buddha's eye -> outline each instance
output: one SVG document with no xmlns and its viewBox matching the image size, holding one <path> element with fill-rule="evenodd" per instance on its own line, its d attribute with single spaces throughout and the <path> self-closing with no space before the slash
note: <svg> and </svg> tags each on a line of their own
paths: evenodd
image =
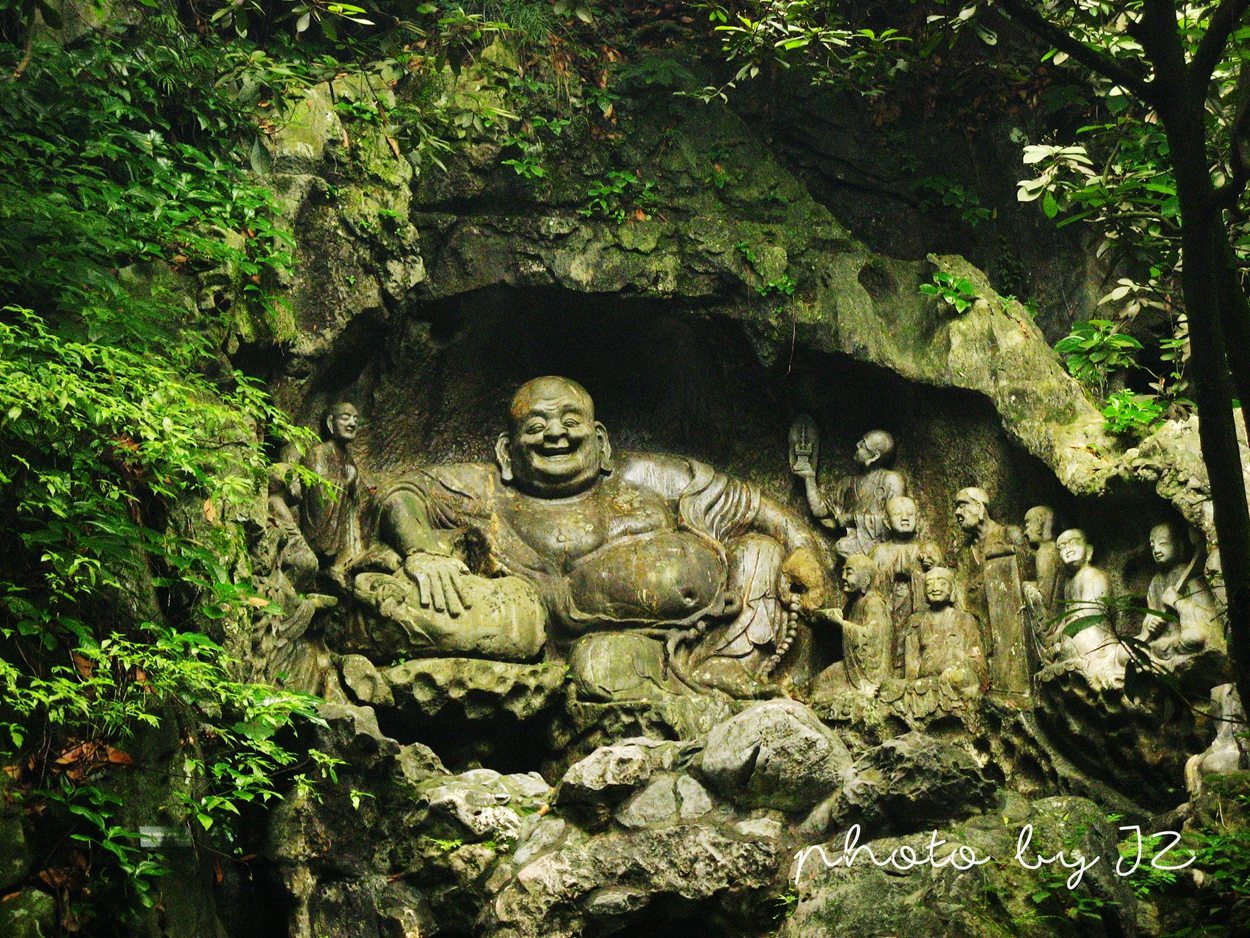
<svg viewBox="0 0 1250 938">
<path fill-rule="evenodd" d="M 542 433 L 545 428 L 545 424 L 540 421 L 533 421 L 526 425 L 525 430 L 526 434 L 533 434 Z"/>
<path fill-rule="evenodd" d="M 579 426 L 581 424 L 581 420 L 575 416 L 566 416 L 563 421 L 563 425 L 567 428 L 571 428 Z"/>
</svg>

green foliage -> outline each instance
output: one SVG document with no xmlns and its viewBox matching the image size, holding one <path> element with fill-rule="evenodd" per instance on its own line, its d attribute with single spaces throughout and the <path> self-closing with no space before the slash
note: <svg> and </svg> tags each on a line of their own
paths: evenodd
<svg viewBox="0 0 1250 938">
<path fill-rule="evenodd" d="M 935 271 L 932 284 L 922 284 L 919 288 L 922 294 L 937 298 L 943 303 L 953 308 L 957 314 L 961 314 L 973 305 L 977 299 L 974 284 L 968 279 L 955 276 L 943 271 Z"/>
<path fill-rule="evenodd" d="M 1137 898 L 1146 898 L 1165 891 L 1177 881 L 1177 872 L 1157 868 L 1148 862 L 1142 862 L 1129 878 L 1130 884 Z M 1141 835 L 1139 845 L 1137 835 L 1127 838 L 1118 844 L 1119 857 L 1130 868 L 1138 858 L 1139 848 L 1142 859 L 1154 857 L 1165 847 L 1169 846 L 1171 838 L 1165 838 L 1157 834 Z M 1112 824 L 1121 819 L 1117 816 L 1112 816 Z"/>
<path fill-rule="evenodd" d="M 588 205 L 578 211 L 585 216 L 600 215 L 621 224 L 630 213 L 630 206 L 644 204 L 649 200 L 649 194 L 654 185 L 652 181 L 643 181 L 636 174 L 626 171 L 608 171 L 604 178 L 593 182 L 587 192 Z M 633 213 L 640 221 L 650 218 L 642 208 L 635 207 Z"/>
<path fill-rule="evenodd" d="M 923 211 L 937 211 L 950 214 L 969 225 L 974 226 L 993 217 L 993 211 L 981 205 L 979 197 L 961 185 L 940 177 L 927 177 L 917 180 L 916 187 L 920 195 L 919 208 Z"/>
<path fill-rule="evenodd" d="M 235 140 L 250 146 L 255 127 L 238 105 L 213 87 L 213 55 L 159 17 L 148 27 L 153 35 L 141 50 L 104 34 L 87 38 L 71 51 L 53 43 L 37 43 L 35 65 L 0 98 L 0 293 L 7 302 L 81 317 L 97 337 L 116 330 L 170 333 L 186 323 L 187 316 L 160 304 L 145 303 L 117 288 L 116 269 L 137 262 L 163 262 L 172 266 L 231 266 L 245 283 L 245 297 L 262 304 L 261 275 L 289 264 L 283 237 L 274 228 L 270 193 L 246 182 L 239 172 Z"/>
<path fill-rule="evenodd" d="M 438 850 L 445 853 L 451 853 L 463 846 L 464 842 L 459 839 L 442 839 L 431 837 L 424 838 L 432 846 Z"/>
<path fill-rule="evenodd" d="M 850 28 L 839 19 L 841 11 L 837 5 L 814 3 L 809 0 L 754 0 L 729 6 L 716 3 L 697 3 L 696 8 L 705 11 L 715 33 L 721 37 L 726 60 L 739 66 L 732 80 L 720 86 L 709 86 L 694 95 L 704 101 L 727 100 L 727 93 L 739 82 L 801 65 L 814 84 L 854 88 L 867 95 L 879 94 L 881 82 L 894 77 L 898 46 L 910 41 L 896 29 Z"/>
<path fill-rule="evenodd" d="M 249 629 L 252 614 L 269 606 L 239 572 L 244 544 L 232 520 L 249 513 L 266 476 L 265 431 L 296 441 L 308 438 L 274 409 L 254 383 L 226 366 L 218 349 L 229 337 L 233 319 L 219 315 L 228 304 L 263 313 L 271 304 L 262 285 L 289 264 L 284 237 L 275 228 L 271 194 L 244 175 L 258 148 L 257 126 L 240 100 L 254 76 L 211 37 L 201 41 L 154 13 L 127 37 L 91 32 L 69 47 L 37 41 L 25 73 L 0 96 L 0 449 L 0 521 L 11 540 L 0 561 L 0 757 L 19 796 L 56 848 L 45 858 L 44 882 L 58 891 L 69 931 L 84 929 L 100 911 L 121 920 L 128 906 L 150 902 L 150 883 L 163 869 L 126 825 L 110 774 L 128 771 L 135 737 L 168 726 L 182 739 L 179 780 L 165 809 L 228 847 L 232 830 L 219 822 L 249 804 L 273 799 L 301 758 L 278 740 L 295 719 L 314 719 L 312 699 L 239 681 L 237 664 L 205 633 Z M 226 291 L 198 305 L 179 291 L 180 274 L 220 270 Z M 249 68 L 285 71 L 271 59 L 248 57 Z M 301 80 L 287 68 L 281 81 Z M 0 44 L 0 57 L 18 52 Z"/>
<path fill-rule="evenodd" d="M 557 0 L 552 9 L 555 14 L 565 16 L 573 16 L 585 23 L 589 24 L 594 21 L 594 3 L 590 0 Z"/>
<path fill-rule="evenodd" d="M 540 130 L 553 138 L 560 138 L 565 128 L 572 122 L 569 118 L 552 119 L 536 114 L 523 122 L 519 132 L 505 138 L 503 147 L 516 146 L 521 152 L 520 158 L 511 158 L 502 161 L 501 165 L 511 166 L 517 175 L 527 179 L 537 179 L 547 175 L 542 161 L 546 148 Z"/>
<path fill-rule="evenodd" d="M 774 908 L 772 916 L 773 921 L 776 922 L 789 916 L 797 908 L 799 897 L 797 890 L 793 886 L 785 892 L 773 898 Z"/>
<path fill-rule="evenodd" d="M 1165 408 L 1154 395 L 1136 394 L 1126 389 L 1110 395 L 1101 411 L 1106 421 L 1106 426 L 1109 431 L 1117 434 L 1130 433 L 1143 437 L 1154 428 L 1161 418 Z"/>
<path fill-rule="evenodd" d="M 1109 320 L 1094 319 L 1074 323 L 1071 334 L 1055 344 L 1055 350 L 1063 356 L 1069 372 L 1080 381 L 1101 393 L 1110 372 L 1135 366 L 1137 352 L 1143 347 L 1137 339 L 1118 331 L 1118 325 Z"/>
</svg>

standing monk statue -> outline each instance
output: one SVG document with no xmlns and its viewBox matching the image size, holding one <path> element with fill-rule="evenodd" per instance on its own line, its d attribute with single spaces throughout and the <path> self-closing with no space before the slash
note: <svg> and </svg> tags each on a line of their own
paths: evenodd
<svg viewBox="0 0 1250 938">
<path fill-rule="evenodd" d="M 362 548 L 358 488 L 359 474 L 349 447 L 356 437 L 359 426 L 358 412 L 352 404 L 341 401 L 328 409 L 324 422 L 329 439 L 314 446 L 301 463 L 324 480 L 324 484 L 312 486 L 302 493 L 302 533 L 324 569 L 328 569 L 334 579 L 343 582 L 345 566 Z M 298 486 L 293 486 L 293 494 L 299 498 Z"/>
<path fill-rule="evenodd" d="M 496 440 L 496 463 L 438 466 L 396 486 L 382 498 L 382 534 L 403 558 L 403 573 L 416 595 L 402 603 L 413 626 L 432 638 L 433 653 L 455 653 L 463 632 L 490 630 L 512 606 L 541 607 L 557 651 L 567 655 L 572 680 L 582 697 L 601 700 L 653 698 L 674 694 L 719 693 L 742 698 L 772 694 L 769 676 L 790 647 L 801 617 L 822 605 L 826 588 L 815 535 L 801 519 L 750 484 L 734 480 L 693 459 L 644 453 L 614 459 L 606 428 L 595 420 L 594 403 L 585 388 L 566 378 L 544 376 L 522 386 L 511 401 L 508 430 Z M 447 547 L 451 529 L 459 529 L 479 545 L 480 564 L 474 573 Z M 357 596 L 376 587 L 378 573 L 357 576 Z"/>
<path fill-rule="evenodd" d="M 847 557 L 858 554 L 870 555 L 874 547 L 888 540 L 887 504 L 891 499 L 906 495 L 906 485 L 903 476 L 889 468 L 895 454 L 895 443 L 891 434 L 882 430 L 870 430 L 856 445 L 855 461 L 864 469 L 863 474 L 840 479 L 826 497 L 817 484 L 817 455 L 819 442 L 814 422 L 805 417 L 797 420 L 791 434 L 791 466 L 794 473 L 804 479 L 806 496 L 812 514 L 827 529 L 845 529 L 845 534 L 834 544 L 838 554 Z"/>
</svg>

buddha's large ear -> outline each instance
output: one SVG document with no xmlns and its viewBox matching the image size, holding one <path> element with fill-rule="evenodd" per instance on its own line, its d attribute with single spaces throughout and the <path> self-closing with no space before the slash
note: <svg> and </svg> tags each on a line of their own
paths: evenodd
<svg viewBox="0 0 1250 938">
<path fill-rule="evenodd" d="M 495 451 L 496 461 L 499 467 L 502 480 L 506 483 L 514 480 L 510 450 L 510 436 L 506 432 L 500 434 L 496 441 Z"/>
<path fill-rule="evenodd" d="M 601 471 L 605 474 L 610 474 L 613 469 L 611 444 L 610 443 L 607 431 L 603 424 L 596 421 L 594 425 L 595 429 L 595 433 L 599 443 L 600 453 Z"/>
</svg>

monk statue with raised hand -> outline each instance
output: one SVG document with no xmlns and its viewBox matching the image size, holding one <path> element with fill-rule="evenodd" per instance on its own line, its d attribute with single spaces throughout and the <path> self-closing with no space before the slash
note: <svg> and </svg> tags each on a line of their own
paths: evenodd
<svg viewBox="0 0 1250 938">
<path fill-rule="evenodd" d="M 566 655 L 574 684 L 582 697 L 604 701 L 707 693 L 746 698 L 777 693 L 769 678 L 792 644 L 802 617 L 822 604 L 826 587 L 815 535 L 798 517 L 747 483 L 734 480 L 693 459 L 664 455 L 614 457 L 606 428 L 595 420 L 593 399 L 577 382 L 555 376 L 529 381 L 516 392 L 508 412 L 509 429 L 497 438 L 495 464 L 456 464 L 433 468 L 392 488 L 382 499 L 381 533 L 404 560 L 401 575 L 363 574 L 356 578 L 356 595 L 405 627 L 414 654 L 468 654 L 524 660 L 537 654 L 549 629 L 554 640 L 553 654 Z M 476 544 L 474 571 L 456 554 L 453 531 Z"/>
<path fill-rule="evenodd" d="M 895 454 L 895 443 L 891 434 L 882 430 L 870 430 L 856 445 L 855 461 L 863 468 L 864 473 L 839 480 L 827 495 L 821 491 L 817 481 L 819 438 L 814 420 L 805 416 L 797 419 L 791 432 L 790 448 L 792 472 L 804 480 L 806 497 L 813 516 L 827 529 L 845 529 L 845 534 L 834 543 L 838 554 L 847 557 L 858 554 L 870 555 L 874 547 L 888 539 L 886 506 L 890 499 L 907 494 L 903 476 L 889 468 Z"/>
<path fill-rule="evenodd" d="M 871 559 L 861 554 L 846 558 L 842 571 L 842 584 L 847 603 L 845 609 L 835 607 L 819 610 L 817 616 L 840 627 L 842 634 L 843 659 L 821 672 L 813 684 L 813 694 L 818 699 L 851 689 L 870 696 L 876 693 L 882 681 L 892 676 L 891 653 L 893 631 L 887 606 L 875 587 L 875 568 Z"/>
</svg>

